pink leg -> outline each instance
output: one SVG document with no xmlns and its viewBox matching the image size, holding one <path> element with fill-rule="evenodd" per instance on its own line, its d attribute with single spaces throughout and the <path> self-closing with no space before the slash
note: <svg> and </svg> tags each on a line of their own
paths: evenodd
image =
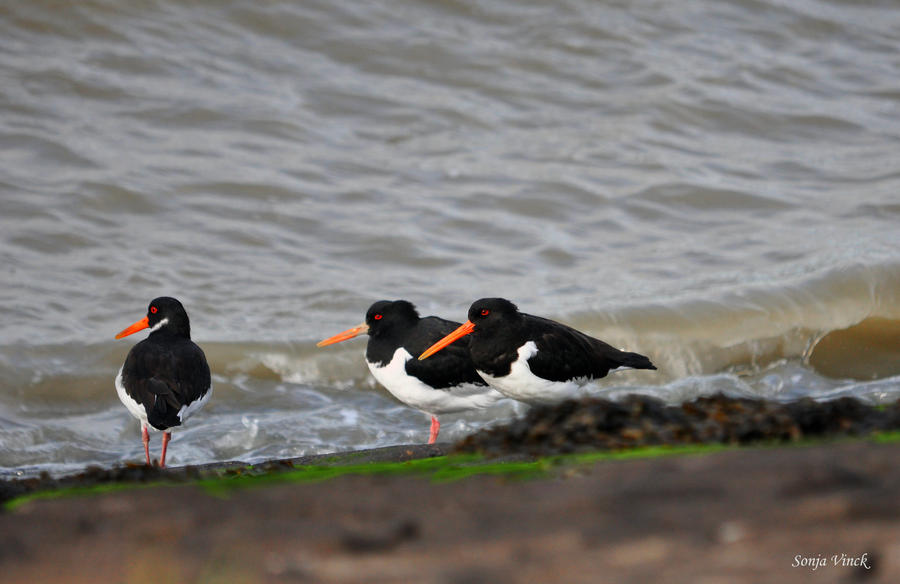
<svg viewBox="0 0 900 584">
<path fill-rule="evenodd" d="M 160 460 L 160 465 L 159 463 L 160 468 L 164 468 L 165 464 L 166 452 L 168 443 L 171 437 L 171 432 L 164 432 L 162 440 L 162 448 Z"/>
<path fill-rule="evenodd" d="M 142 425 L 142 440 L 144 447 L 146 459 L 147 466 L 152 466 L 149 453 L 149 433 L 147 427 Z"/>
<path fill-rule="evenodd" d="M 432 416 L 431 421 L 430 436 L 428 444 L 434 444 L 438 435 L 440 428 L 440 423 L 436 417 Z"/>
</svg>

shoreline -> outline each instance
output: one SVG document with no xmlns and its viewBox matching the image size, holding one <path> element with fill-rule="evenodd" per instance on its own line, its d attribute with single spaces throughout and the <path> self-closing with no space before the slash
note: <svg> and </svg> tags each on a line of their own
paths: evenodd
<svg viewBox="0 0 900 584">
<path fill-rule="evenodd" d="M 258 463 L 230 461 L 165 468 L 130 463 L 111 467 L 87 466 L 82 471 L 54 478 L 45 473 L 37 477 L 0 480 L 0 505 L 35 494 L 108 485 L 179 483 L 271 476 L 308 467 L 345 467 L 359 464 L 367 472 L 393 470 L 388 466 L 451 455 L 484 457 L 483 462 L 470 464 L 475 473 L 480 465 L 538 461 L 578 453 L 600 456 L 617 453 L 639 457 L 649 448 L 685 448 L 710 451 L 729 446 L 775 446 L 801 443 L 824 444 L 831 440 L 863 438 L 900 432 L 900 401 L 885 407 L 872 407 L 850 397 L 822 403 L 807 399 L 789 403 L 728 397 L 718 394 L 678 405 L 667 405 L 654 398 L 634 395 L 617 402 L 593 397 L 530 409 L 522 418 L 469 435 L 455 444 L 408 444 L 270 460 Z"/>
<path fill-rule="evenodd" d="M 308 455 L 284 459 L 274 459 L 256 463 L 249 463 L 235 460 L 192 465 L 161 468 L 140 463 L 128 463 L 107 467 L 88 465 L 83 470 L 58 477 L 52 477 L 45 473 L 36 477 L 0 480 L 0 504 L 7 504 L 19 497 L 50 491 L 90 487 L 108 484 L 185 484 L 206 479 L 226 479 L 230 476 L 258 476 L 310 465 L 337 465 L 408 461 L 446 455 L 452 446 L 449 442 L 432 445 L 399 445 L 324 454 Z"/>
<path fill-rule="evenodd" d="M 213 492 L 191 483 L 116 490 L 89 497 L 80 496 L 29 500 L 0 515 L 0 546 L 5 582 L 94 582 L 221 581 L 246 583 L 287 581 L 348 582 L 364 580 L 372 582 L 545 581 L 552 577 L 565 582 L 625 581 L 641 581 L 669 573 L 667 580 L 691 582 L 717 576 L 739 583 L 773 579 L 783 582 L 807 581 L 813 571 L 809 563 L 836 554 L 865 559 L 870 567 L 821 565 L 815 572 L 816 582 L 845 582 L 856 577 L 882 583 L 900 579 L 900 468 L 894 464 L 900 454 L 900 443 L 857 440 L 778 448 L 728 448 L 697 456 L 668 456 L 601 461 L 556 467 L 544 476 L 525 481 L 505 476 L 477 475 L 451 482 L 434 481 L 423 475 L 347 474 L 319 482 L 260 482 L 255 487 Z M 414 446 L 380 448 L 373 456 L 391 458 Z M 805 565 L 791 566 L 798 555 Z"/>
<path fill-rule="evenodd" d="M 302 582 L 546 582 L 647 581 L 665 575 L 666 581 L 795 582 L 900 581 L 900 434 L 897 430 L 898 404 L 876 409 L 849 402 L 781 406 L 717 397 L 676 407 L 638 399 L 615 404 L 592 400 L 531 410 L 525 418 L 471 436 L 457 444 L 401 445 L 248 464 L 235 461 L 164 469 L 135 465 L 88 469 L 70 477 L 0 482 L 0 569 L 9 584 L 63 581 L 77 583 L 235 582 L 239 584 Z"/>
</svg>

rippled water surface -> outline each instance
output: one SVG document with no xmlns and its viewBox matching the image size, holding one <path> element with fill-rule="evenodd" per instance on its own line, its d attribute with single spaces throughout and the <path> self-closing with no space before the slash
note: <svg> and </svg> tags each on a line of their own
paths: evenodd
<svg viewBox="0 0 900 584">
<path fill-rule="evenodd" d="M 900 398 L 900 8 L 891 2 L 738 0 L 682 2 L 317 2 L 32 1 L 0 6 L 0 258 L 0 476 L 141 459 L 139 427 L 114 396 L 113 378 L 135 338 L 113 341 L 114 334 L 144 314 L 149 299 L 166 294 L 182 299 L 213 368 L 214 398 L 172 441 L 172 465 L 230 459 L 252 460 L 426 440 L 428 417 L 399 403 L 375 384 L 363 363 L 364 339 L 317 350 L 314 342 L 358 323 L 374 299 L 407 298 L 426 313 L 462 321 L 470 301 L 483 296 L 507 296 L 527 312 L 555 318 L 652 358 L 660 371 L 618 373 L 597 386 L 614 397 L 637 391 L 675 402 L 718 391 L 778 399 L 851 395 L 880 403 Z M 479 414 L 446 416 L 441 436 L 449 441 L 515 412 L 509 405 Z"/>
</svg>

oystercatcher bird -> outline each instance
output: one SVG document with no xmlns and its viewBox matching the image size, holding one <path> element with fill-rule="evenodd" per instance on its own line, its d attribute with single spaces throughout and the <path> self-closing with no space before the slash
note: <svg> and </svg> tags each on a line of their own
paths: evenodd
<svg viewBox="0 0 900 584">
<path fill-rule="evenodd" d="M 420 361 L 446 348 L 452 347 L 454 342 L 469 335 L 469 352 L 478 372 L 484 380 L 506 396 L 528 403 L 552 403 L 579 396 L 582 384 L 604 377 L 611 371 L 621 368 L 642 369 L 657 369 L 647 357 L 636 353 L 621 351 L 604 342 L 555 321 L 523 313 L 510 301 L 502 298 L 484 298 L 473 303 L 469 309 L 467 321 L 421 354 Z"/>
<path fill-rule="evenodd" d="M 162 445 L 159 466 L 164 468 L 168 442 L 171 437 L 171 428 L 179 426 L 193 413 L 204 405 L 212 393 L 210 370 L 204 353 L 201 348 L 191 341 L 188 315 L 180 302 L 172 297 L 159 297 L 150 302 L 146 316 L 120 332 L 114 338 L 119 339 L 144 329 L 150 328 L 149 336 L 132 347 L 115 381 L 118 396 L 129 412 L 141 422 L 142 436 L 147 464 L 151 466 L 148 427 L 163 432 Z"/>
<path fill-rule="evenodd" d="M 440 427 L 437 415 L 487 407 L 504 398 L 500 393 L 490 388 L 478 374 L 469 356 L 467 342 L 451 348 L 438 359 L 425 363 L 412 358 L 458 327 L 459 323 L 432 316 L 420 317 L 413 304 L 405 300 L 388 301 L 382 300 L 370 305 L 363 323 L 317 343 L 320 347 L 344 341 L 365 333 L 369 335 L 366 352 L 366 362 L 375 379 L 400 401 L 431 416 L 429 444 L 436 442 Z"/>
</svg>

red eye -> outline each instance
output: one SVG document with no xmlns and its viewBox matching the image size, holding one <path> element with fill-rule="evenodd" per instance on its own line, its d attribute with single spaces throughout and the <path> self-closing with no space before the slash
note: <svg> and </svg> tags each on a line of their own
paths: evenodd
<svg viewBox="0 0 900 584">
<path fill-rule="evenodd" d="M 375 314 L 373 318 L 376 320 L 381 320 L 383 317 L 383 315 L 381 314 Z"/>
<path fill-rule="evenodd" d="M 158 310 L 157 307 L 153 306 L 151 306 L 150 309 L 150 311 L 152 314 L 156 314 Z"/>
<path fill-rule="evenodd" d="M 482 316 L 486 316 L 490 314 L 490 310 L 485 308 L 481 310 L 481 314 Z"/>
</svg>

